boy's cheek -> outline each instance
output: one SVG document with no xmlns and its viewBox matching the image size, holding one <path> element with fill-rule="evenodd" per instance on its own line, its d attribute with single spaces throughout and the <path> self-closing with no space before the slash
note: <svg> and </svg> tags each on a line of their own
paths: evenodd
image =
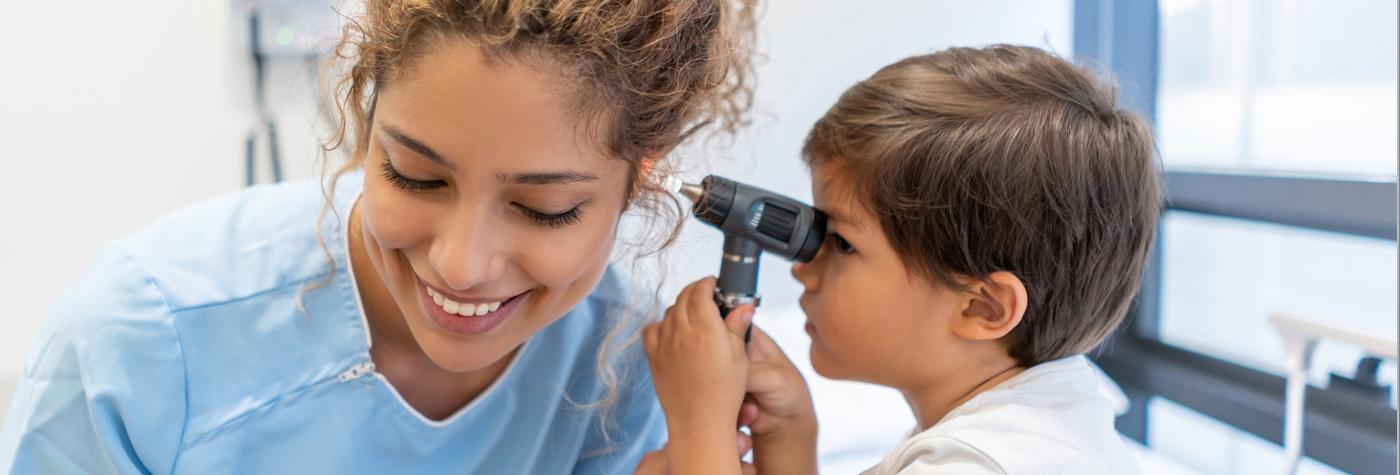
<svg viewBox="0 0 1400 475">
<path fill-rule="evenodd" d="M 836 380 L 868 381 L 871 369 L 866 367 L 863 361 L 863 354 L 868 350 L 853 346 L 845 335 L 824 335 L 819 333 L 813 337 L 809 357 L 814 370 L 823 377 Z"/>
</svg>

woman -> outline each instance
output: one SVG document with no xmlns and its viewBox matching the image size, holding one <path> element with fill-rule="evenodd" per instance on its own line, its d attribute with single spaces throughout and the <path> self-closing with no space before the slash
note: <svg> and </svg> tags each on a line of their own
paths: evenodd
<svg viewBox="0 0 1400 475">
<path fill-rule="evenodd" d="M 0 438 L 0 469 L 21 473 L 398 472 L 629 473 L 643 453 L 658 447 L 665 432 L 647 372 L 635 350 L 617 351 L 638 326 L 623 290 L 606 271 L 619 219 L 630 206 L 660 203 L 651 175 L 670 150 L 705 123 L 731 132 L 742 122 L 750 98 L 747 77 L 753 6 L 717 0 L 610 2 L 515 0 L 370 2 L 336 49 L 349 66 L 336 94 L 342 120 L 327 150 L 349 144 L 351 159 L 333 175 L 324 198 L 316 183 L 259 188 L 186 208 L 115 244 L 61 302 L 31 357 Z"/>
</svg>

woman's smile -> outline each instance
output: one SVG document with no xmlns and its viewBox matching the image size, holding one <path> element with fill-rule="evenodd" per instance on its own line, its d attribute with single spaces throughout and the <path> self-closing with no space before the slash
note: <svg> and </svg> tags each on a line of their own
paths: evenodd
<svg viewBox="0 0 1400 475">
<path fill-rule="evenodd" d="M 474 336 L 486 333 L 497 327 L 509 317 L 515 309 L 525 302 L 531 290 L 495 297 L 488 296 L 478 297 L 471 297 L 439 290 L 425 283 L 419 278 L 419 286 L 422 290 L 419 294 L 422 311 L 439 327 L 450 332 L 468 336 Z"/>
</svg>

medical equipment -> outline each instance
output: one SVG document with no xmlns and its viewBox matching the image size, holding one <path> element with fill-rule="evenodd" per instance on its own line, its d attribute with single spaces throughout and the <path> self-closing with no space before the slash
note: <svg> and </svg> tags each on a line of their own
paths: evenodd
<svg viewBox="0 0 1400 475">
<path fill-rule="evenodd" d="M 235 18 L 234 37 L 241 50 L 247 51 L 252 71 L 254 121 L 245 138 L 245 184 L 250 187 L 258 182 L 256 173 L 260 148 L 264 148 L 268 163 L 266 167 L 272 183 L 282 182 L 284 169 L 279 136 L 279 129 L 273 105 L 281 102 L 270 98 L 285 87 L 286 79 L 278 79 L 273 75 L 274 63 L 284 67 L 300 63 L 311 84 L 319 84 L 320 58 L 329 52 L 335 38 L 339 37 L 340 27 L 344 17 L 336 12 L 336 2 L 325 0 L 233 0 Z M 323 117 L 329 112 L 322 110 Z"/>
<path fill-rule="evenodd" d="M 791 261 L 809 262 L 819 250 L 826 233 L 826 216 L 814 207 L 771 191 L 712 175 L 704 178 L 700 184 L 683 184 L 671 178 L 668 182 L 673 192 L 678 191 L 693 202 L 692 211 L 699 220 L 717 228 L 724 233 L 723 255 L 714 296 L 722 316 L 745 304 L 760 305 L 760 296 L 757 290 L 759 257 L 765 251 Z M 746 331 L 745 342 L 750 337 Z"/>
<path fill-rule="evenodd" d="M 1325 319 L 1285 313 L 1274 313 L 1269 316 L 1269 321 L 1280 333 L 1284 340 L 1286 380 L 1285 387 L 1284 455 L 1284 474 L 1295 474 L 1303 456 L 1303 431 L 1305 399 L 1314 351 L 1321 340 L 1333 340 L 1360 347 L 1369 355 L 1393 359 L 1400 355 L 1395 338 L 1346 325 L 1333 319 Z"/>
<path fill-rule="evenodd" d="M 267 106 L 266 95 L 266 55 L 259 40 L 261 35 L 260 16 L 254 8 L 249 17 L 249 38 L 254 80 L 254 97 L 259 126 L 249 132 L 245 141 L 245 178 L 246 186 L 252 186 L 254 182 L 257 128 L 264 129 L 267 141 L 268 153 L 273 183 L 281 182 L 283 178 L 276 123 Z"/>
</svg>

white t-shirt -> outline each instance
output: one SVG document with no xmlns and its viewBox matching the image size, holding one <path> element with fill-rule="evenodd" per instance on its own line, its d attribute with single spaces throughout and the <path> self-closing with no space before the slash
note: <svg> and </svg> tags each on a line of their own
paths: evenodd
<svg viewBox="0 0 1400 475">
<path fill-rule="evenodd" d="M 1130 451 L 1114 428 L 1115 405 L 1104 395 L 1099 374 L 1086 357 L 1079 355 L 1036 365 L 961 404 L 930 428 L 906 438 L 877 465 L 865 471 L 864 475 L 902 475 L 944 473 L 1049 474 L 1135 474 L 1140 472 Z"/>
</svg>

